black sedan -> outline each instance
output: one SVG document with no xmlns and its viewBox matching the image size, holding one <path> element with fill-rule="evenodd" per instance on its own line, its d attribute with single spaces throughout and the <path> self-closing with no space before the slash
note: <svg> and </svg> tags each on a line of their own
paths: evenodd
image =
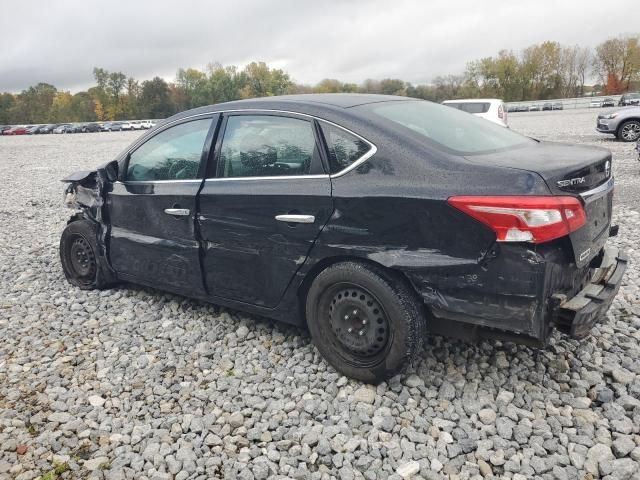
<svg viewBox="0 0 640 480">
<path fill-rule="evenodd" d="M 613 185 L 609 150 L 537 141 L 455 109 L 425 101 L 392 96 L 327 94 L 275 97 L 234 102 L 196 109 L 171 117 L 133 143 L 113 161 L 91 172 L 79 172 L 67 177 L 66 204 L 76 210 L 63 233 L 60 244 L 61 263 L 68 281 L 83 289 L 104 288 L 120 280 L 150 286 L 307 327 L 320 352 L 339 372 L 369 382 L 378 382 L 393 375 L 415 356 L 428 332 L 466 338 L 499 338 L 543 346 L 554 328 L 581 339 L 609 307 L 619 287 L 626 263 L 625 254 L 606 244 L 610 231 Z"/>
<path fill-rule="evenodd" d="M 101 131 L 101 127 L 99 124 L 95 123 L 86 123 L 78 126 L 80 132 L 85 133 L 91 132 L 92 133 L 99 132 Z"/>
</svg>

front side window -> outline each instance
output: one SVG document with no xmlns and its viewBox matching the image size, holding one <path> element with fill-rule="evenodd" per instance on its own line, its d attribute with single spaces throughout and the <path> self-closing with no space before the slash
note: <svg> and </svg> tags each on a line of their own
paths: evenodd
<svg viewBox="0 0 640 480">
<path fill-rule="evenodd" d="M 311 122 L 294 118 L 264 115 L 236 115 L 228 118 L 222 143 L 218 171 L 220 177 L 249 177 L 305 175 L 312 173 L 312 165 L 320 165 L 317 160 L 318 152 Z"/>
<path fill-rule="evenodd" d="M 203 148 L 211 123 L 211 119 L 203 119 L 188 122 L 171 127 L 154 136 L 136 150 L 131 153 L 126 174 L 126 180 L 137 181 L 180 180 L 197 178 Z"/>
<path fill-rule="evenodd" d="M 335 174 L 349 167 L 369 151 L 371 147 L 368 143 L 342 129 L 329 124 L 321 123 L 322 129 L 328 149 L 330 174 Z"/>
</svg>

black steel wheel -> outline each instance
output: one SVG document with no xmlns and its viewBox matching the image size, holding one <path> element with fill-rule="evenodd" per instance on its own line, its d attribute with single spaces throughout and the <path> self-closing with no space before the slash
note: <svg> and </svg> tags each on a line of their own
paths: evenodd
<svg viewBox="0 0 640 480">
<path fill-rule="evenodd" d="M 315 278 L 307 294 L 306 305 L 307 323 L 315 344 L 326 360 L 343 374 L 369 383 L 378 383 L 391 377 L 404 367 L 415 355 L 423 340 L 425 320 L 422 304 L 406 280 L 378 266 L 351 262 L 345 262 L 330 266 Z"/>
<path fill-rule="evenodd" d="M 97 269 L 96 257 L 92 247 L 86 239 L 81 235 L 75 234 L 70 244 L 70 249 L 69 256 L 74 273 L 81 279 L 94 279 Z"/>
<path fill-rule="evenodd" d="M 337 284 L 325 291 L 320 304 L 323 309 L 328 306 L 328 310 L 320 313 L 328 316 L 333 336 L 333 341 L 338 343 L 348 356 L 357 356 L 361 365 L 367 356 L 375 363 L 375 358 L 387 348 L 389 337 L 389 321 L 386 313 L 377 298 L 367 290 L 356 284 L 347 282 Z"/>
<path fill-rule="evenodd" d="M 65 276 L 69 282 L 82 289 L 99 289 L 108 286 L 109 275 L 104 274 L 97 252 L 96 235 L 96 225 L 88 220 L 79 220 L 68 224 L 62 234 L 60 242 L 60 258 Z"/>
</svg>

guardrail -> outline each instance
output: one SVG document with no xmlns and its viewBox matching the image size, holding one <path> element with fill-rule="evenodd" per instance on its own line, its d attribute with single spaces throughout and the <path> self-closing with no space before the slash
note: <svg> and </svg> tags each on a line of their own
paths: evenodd
<svg viewBox="0 0 640 480">
<path fill-rule="evenodd" d="M 562 103 L 564 109 L 589 108 L 592 102 L 596 101 L 601 102 L 606 98 L 610 98 L 614 100 L 616 107 L 622 95 L 611 95 L 609 96 L 600 96 L 586 97 L 566 98 L 550 99 L 533 101 L 505 102 L 505 106 L 524 106 L 529 107 L 534 105 L 542 107 L 543 103 Z"/>
</svg>

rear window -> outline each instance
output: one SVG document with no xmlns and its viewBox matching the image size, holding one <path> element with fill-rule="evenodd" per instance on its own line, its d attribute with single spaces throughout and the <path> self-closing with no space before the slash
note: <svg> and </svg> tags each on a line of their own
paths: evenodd
<svg viewBox="0 0 640 480">
<path fill-rule="evenodd" d="M 535 142 L 529 138 L 486 120 L 475 116 L 466 114 L 445 106 L 426 101 L 402 101 L 400 102 L 384 102 L 366 105 L 374 114 L 410 130 L 431 142 L 456 153 L 465 155 L 478 154 L 507 149 Z"/>
<path fill-rule="evenodd" d="M 458 109 L 464 111 L 468 113 L 476 114 L 487 113 L 490 107 L 490 103 L 486 102 L 456 102 L 446 103 L 445 101 L 444 105 Z"/>
</svg>

